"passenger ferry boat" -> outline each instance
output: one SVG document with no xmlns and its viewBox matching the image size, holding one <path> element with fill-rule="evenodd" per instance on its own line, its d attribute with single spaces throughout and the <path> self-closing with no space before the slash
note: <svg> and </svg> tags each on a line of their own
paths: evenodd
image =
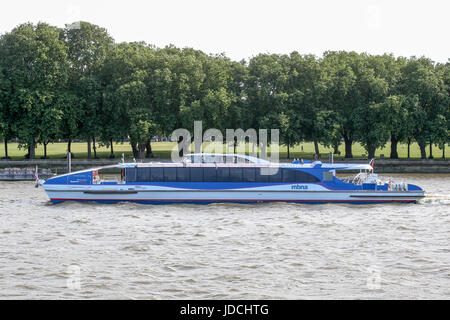
<svg viewBox="0 0 450 320">
<path fill-rule="evenodd" d="M 330 202 L 363 204 L 372 203 L 400 202 L 404 203 L 415 202 L 424 196 L 424 191 L 415 185 L 382 180 L 373 171 L 373 164 L 350 164 L 295 161 L 289 164 L 272 163 L 255 157 L 236 154 L 189 154 L 179 163 L 125 163 L 74 172 L 39 181 L 53 203 L 68 201 L 85 201 L 105 203 L 130 202 L 149 204 L 190 203 L 206 204 L 221 202 L 252 203 L 261 202 L 275 202 L 324 203 Z M 355 178 L 347 179 L 338 179 L 336 171 L 359 170 L 359 171 Z"/>
</svg>

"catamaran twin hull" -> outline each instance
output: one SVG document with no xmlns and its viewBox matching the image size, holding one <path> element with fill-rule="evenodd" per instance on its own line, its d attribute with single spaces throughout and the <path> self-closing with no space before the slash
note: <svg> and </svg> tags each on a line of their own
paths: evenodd
<svg viewBox="0 0 450 320">
<path fill-rule="evenodd" d="M 319 162 L 304 164 L 277 165 L 276 173 L 268 175 L 263 172 L 264 168 L 276 166 L 251 157 L 242 156 L 248 163 L 227 163 L 207 162 L 203 159 L 199 164 L 194 161 L 179 163 L 167 163 L 125 164 L 81 171 L 55 177 L 41 183 L 53 203 L 68 201 L 98 202 L 102 203 L 133 202 L 147 204 L 189 203 L 204 204 L 223 202 L 242 203 L 273 202 L 322 203 L 330 202 L 364 204 L 394 202 L 415 202 L 424 196 L 424 192 L 420 187 L 410 184 L 394 184 L 390 181 L 383 183 L 373 172 L 369 174 L 372 167 L 365 164 L 323 164 Z M 345 182 L 336 177 L 336 170 L 359 170 L 367 173 L 360 173 L 353 181 Z M 98 170 L 116 168 L 120 171 L 115 181 L 100 179 Z"/>
</svg>

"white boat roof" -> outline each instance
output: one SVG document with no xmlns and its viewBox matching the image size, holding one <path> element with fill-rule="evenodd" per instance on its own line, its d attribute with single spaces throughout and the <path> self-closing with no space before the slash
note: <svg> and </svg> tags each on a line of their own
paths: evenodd
<svg viewBox="0 0 450 320">
<path fill-rule="evenodd" d="M 195 153 L 193 154 L 188 154 L 183 157 L 184 158 L 197 157 L 209 157 L 213 158 L 228 157 L 234 157 L 247 160 L 252 163 L 263 164 L 271 164 L 271 162 L 266 160 L 255 157 L 242 154 L 231 154 L 211 153 Z"/>
<path fill-rule="evenodd" d="M 230 154 L 208 153 L 198 153 L 196 154 L 189 154 L 184 157 L 187 158 L 192 156 L 221 157 L 236 157 L 247 160 L 252 163 L 257 164 L 261 164 L 273 166 L 293 167 L 308 168 L 313 168 L 319 165 L 323 168 L 328 168 L 331 170 L 371 170 L 373 169 L 370 164 L 360 163 L 323 163 L 320 161 L 315 161 L 311 163 L 301 163 L 297 164 L 291 163 L 275 163 L 262 159 L 253 156 L 249 156 L 241 154 Z"/>
<path fill-rule="evenodd" d="M 316 161 L 309 163 L 277 163 L 251 156 L 240 154 L 228 154 L 206 153 L 199 154 L 191 154 L 185 155 L 185 159 L 192 156 L 221 157 L 236 157 L 250 161 L 247 163 L 222 163 L 212 162 L 208 163 L 170 162 L 126 163 L 118 163 L 118 164 L 92 168 L 81 170 L 59 175 L 59 177 L 88 172 L 111 168 L 122 168 L 145 167 L 184 167 L 182 166 L 196 167 L 274 167 L 314 169 L 345 170 L 372 170 L 373 168 L 370 164 L 358 163 L 323 163 L 320 161 Z"/>
<path fill-rule="evenodd" d="M 373 168 L 370 164 L 360 163 L 322 163 L 321 161 L 317 161 L 305 163 L 278 163 L 272 162 L 252 156 L 240 154 L 230 154 L 208 153 L 199 153 L 195 154 L 189 154 L 182 157 L 187 160 L 193 157 L 202 157 L 202 162 L 181 162 L 177 163 L 173 162 L 158 162 L 127 164 L 121 164 L 121 167 L 150 167 L 163 166 L 167 167 L 188 166 L 192 167 L 203 166 L 207 167 L 209 166 L 232 167 L 240 166 L 259 167 L 274 167 L 297 168 L 319 168 L 333 170 L 372 170 Z M 208 160 L 214 160 L 207 157 L 213 158 L 228 157 L 235 157 L 246 160 L 250 163 L 225 163 L 213 161 L 208 162 Z"/>
</svg>

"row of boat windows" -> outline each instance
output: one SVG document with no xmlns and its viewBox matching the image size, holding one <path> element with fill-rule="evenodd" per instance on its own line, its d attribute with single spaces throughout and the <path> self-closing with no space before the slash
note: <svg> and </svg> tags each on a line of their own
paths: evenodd
<svg viewBox="0 0 450 320">
<path fill-rule="evenodd" d="M 127 182 L 271 182 L 275 183 L 284 182 L 301 183 L 316 182 L 320 180 L 316 177 L 302 171 L 287 169 L 283 168 L 279 168 L 275 174 L 263 174 L 267 172 L 261 172 L 261 168 L 249 168 L 199 167 L 170 167 L 162 168 L 155 167 L 151 168 L 127 168 L 125 173 Z"/>
</svg>

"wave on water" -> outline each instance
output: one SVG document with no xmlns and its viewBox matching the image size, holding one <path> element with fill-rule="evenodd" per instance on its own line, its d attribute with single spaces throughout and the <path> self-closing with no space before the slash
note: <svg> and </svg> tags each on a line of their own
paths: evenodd
<svg viewBox="0 0 450 320">
<path fill-rule="evenodd" d="M 419 204 L 423 204 L 440 205 L 450 205 L 450 194 L 426 194 L 426 196 L 418 201 Z"/>
</svg>

